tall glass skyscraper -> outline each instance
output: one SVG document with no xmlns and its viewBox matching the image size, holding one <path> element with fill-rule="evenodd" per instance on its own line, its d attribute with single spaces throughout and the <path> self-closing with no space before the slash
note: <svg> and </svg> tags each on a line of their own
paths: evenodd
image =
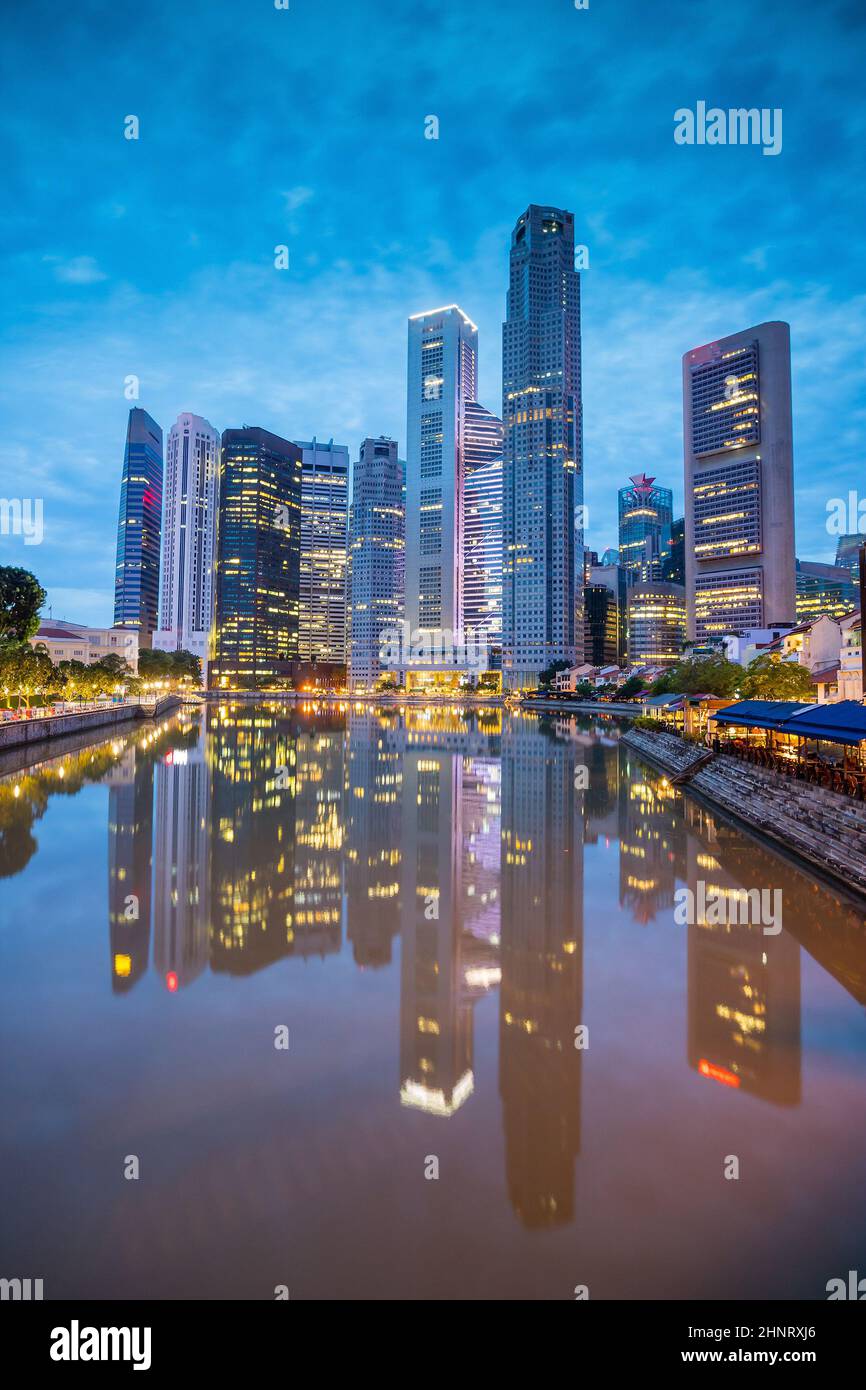
<svg viewBox="0 0 866 1390">
<path fill-rule="evenodd" d="M 407 455 L 406 500 L 406 619 L 411 631 L 462 633 L 464 441 L 466 405 L 476 399 L 477 327 L 456 304 L 410 317 L 408 333 Z"/>
<path fill-rule="evenodd" d="M 383 671 L 379 655 L 403 619 L 404 602 L 405 525 L 404 464 L 397 459 L 397 441 L 384 437 L 366 439 L 361 446 L 359 462 L 354 467 L 350 529 L 350 555 L 348 597 L 349 621 L 349 679 L 352 690 L 370 691 Z"/>
<path fill-rule="evenodd" d="M 189 650 L 205 662 L 208 655 L 214 604 L 214 554 L 217 520 L 219 457 L 219 433 L 203 418 L 184 412 L 171 428 L 167 441 L 163 525 L 159 631 L 154 634 L 153 645 L 157 650 Z"/>
<path fill-rule="evenodd" d="M 683 356 L 685 480 L 685 548 L 688 639 L 702 643 L 713 638 L 793 622 L 796 608 L 790 330 L 785 322 L 767 322 L 697 348 Z"/>
<path fill-rule="evenodd" d="M 630 477 L 630 485 L 619 490 L 618 497 L 620 567 L 626 575 L 627 583 L 660 581 L 663 577 L 663 566 L 670 559 L 672 539 L 673 501 L 671 489 L 655 485 L 655 478 L 640 474 Z"/>
<path fill-rule="evenodd" d="M 138 631 L 140 648 L 149 648 L 158 623 L 163 477 L 163 436 L 161 428 L 143 409 L 134 406 L 129 413 L 120 495 L 116 561 L 114 626 Z"/>
<path fill-rule="evenodd" d="M 478 468 L 502 459 L 503 433 L 503 425 L 501 420 L 476 401 L 467 401 L 464 410 L 463 459 L 465 477 L 467 477 Z"/>
<path fill-rule="evenodd" d="M 508 689 L 536 684 L 539 673 L 559 658 L 574 663 L 582 661 L 584 641 L 583 584 L 583 493 L 580 318 L 580 277 L 574 266 L 574 217 L 569 211 L 532 204 L 516 223 L 511 240 L 507 318 L 503 328 L 503 531 L 503 682 Z"/>
<path fill-rule="evenodd" d="M 348 446 L 314 440 L 310 442 L 297 442 L 302 454 L 302 481 L 299 655 L 302 660 L 343 665 L 346 661 L 346 577 L 348 554 L 348 513 L 349 455 Z"/>
<path fill-rule="evenodd" d="M 299 620 L 302 454 L 297 445 L 255 426 L 223 431 L 221 459 L 216 612 L 215 618 L 213 680 L 228 689 L 259 689 L 284 683 L 292 674 L 299 650 Z"/>
</svg>

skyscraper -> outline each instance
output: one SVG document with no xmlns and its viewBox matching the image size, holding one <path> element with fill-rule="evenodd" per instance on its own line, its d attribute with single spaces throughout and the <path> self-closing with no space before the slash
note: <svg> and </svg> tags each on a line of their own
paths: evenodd
<svg viewBox="0 0 866 1390">
<path fill-rule="evenodd" d="M 140 648 L 149 648 L 158 623 L 163 475 L 163 437 L 161 428 L 142 408 L 134 407 L 129 413 L 120 495 L 116 561 L 114 626 L 138 631 Z"/>
<path fill-rule="evenodd" d="M 577 664 L 583 657 L 583 504 L 580 315 L 580 279 L 574 267 L 574 215 L 556 208 L 531 205 L 518 221 L 512 234 L 507 316 L 503 329 L 503 679 L 509 689 L 535 684 L 540 673 L 558 658 Z"/>
<path fill-rule="evenodd" d="M 487 648 L 487 666 L 501 661 L 502 626 L 502 458 L 475 469 L 467 475 L 464 488 L 464 584 L 463 613 L 464 629 L 467 634 L 476 634 L 476 640 Z"/>
<path fill-rule="evenodd" d="M 348 553 L 348 514 L 349 454 L 347 446 L 313 440 L 309 443 L 297 442 L 302 454 L 302 480 L 299 655 L 301 660 L 343 665 L 346 661 L 346 576 Z"/>
<path fill-rule="evenodd" d="M 686 616 L 685 605 L 685 592 L 682 586 L 668 583 L 638 582 L 628 588 L 628 657 L 631 664 L 671 666 L 681 658 L 685 637 Z"/>
<path fill-rule="evenodd" d="M 170 430 L 167 442 L 163 518 L 160 606 L 160 626 L 153 639 L 154 648 L 168 651 L 189 650 L 206 662 L 214 609 L 214 570 L 218 496 L 219 436 L 209 422 L 191 413 L 181 414 Z"/>
<path fill-rule="evenodd" d="M 660 581 L 664 562 L 670 558 L 672 533 L 673 505 L 671 489 L 655 485 L 655 478 L 637 473 L 630 478 L 630 485 L 619 490 L 618 499 L 620 566 L 626 575 L 627 583 Z"/>
<path fill-rule="evenodd" d="M 359 462 L 354 467 L 352 494 L 348 596 L 349 628 L 349 677 L 352 690 L 371 690 L 382 673 L 380 653 L 390 633 L 394 633 L 403 617 L 405 541 L 404 467 L 398 459 L 396 440 L 380 437 L 366 439 L 361 446 Z"/>
<path fill-rule="evenodd" d="M 256 426 L 225 430 L 222 437 L 217 577 L 213 677 L 220 686 L 239 689 L 259 689 L 287 681 L 298 657 L 302 456 L 298 446 Z"/>
<path fill-rule="evenodd" d="M 689 351 L 683 356 L 685 483 L 685 542 L 688 639 L 702 642 L 720 635 L 791 622 L 795 615 L 795 579 L 790 331 L 786 323 L 771 321 Z"/>
<path fill-rule="evenodd" d="M 859 599 L 859 585 L 852 571 L 843 565 L 798 560 L 796 562 L 796 617 L 798 623 L 826 614 L 836 619 L 857 609 Z"/>
<path fill-rule="evenodd" d="M 477 327 L 456 304 L 410 317 L 408 329 L 407 459 L 406 492 L 406 618 L 411 634 L 422 629 L 437 635 L 443 648 L 449 652 L 463 630 L 463 507 L 465 411 L 467 403 L 476 399 Z M 453 668 L 453 662 L 441 657 L 419 664 Z"/>
<path fill-rule="evenodd" d="M 464 411 L 463 459 L 465 473 L 467 477 L 477 469 L 502 459 L 503 433 L 503 424 L 501 420 L 476 401 L 466 401 Z"/>
</svg>

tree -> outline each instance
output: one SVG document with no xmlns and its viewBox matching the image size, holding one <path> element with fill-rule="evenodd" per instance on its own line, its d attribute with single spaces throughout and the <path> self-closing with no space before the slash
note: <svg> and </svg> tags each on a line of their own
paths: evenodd
<svg viewBox="0 0 866 1390">
<path fill-rule="evenodd" d="M 741 683 L 741 695 L 747 699 L 795 700 L 805 697 L 814 699 L 814 691 L 808 669 L 794 662 L 783 660 L 777 653 L 763 653 L 749 663 Z"/>
<path fill-rule="evenodd" d="M 617 698 L 626 700 L 632 699 L 643 691 L 644 687 L 644 682 L 641 677 L 634 675 L 626 680 L 616 691 Z"/>
<path fill-rule="evenodd" d="M 0 638 L 24 643 L 39 630 L 39 612 L 46 600 L 47 594 L 31 572 L 19 567 L 0 567 Z"/>
<path fill-rule="evenodd" d="M 0 650 L 0 687 L 7 698 L 11 695 L 17 696 L 19 707 L 23 703 L 28 708 L 33 697 L 48 691 L 57 683 L 57 673 L 44 645 L 33 646 L 28 642 L 4 643 Z"/>
<path fill-rule="evenodd" d="M 547 668 L 540 673 L 539 678 L 539 686 L 548 689 L 552 686 L 555 678 L 559 672 L 571 669 L 571 663 L 564 659 L 556 659 Z"/>
<path fill-rule="evenodd" d="M 142 679 L 152 681 L 164 680 L 173 683 L 187 681 L 200 686 L 202 682 L 201 659 L 189 651 L 183 649 L 173 652 L 145 649 L 139 653 L 139 674 Z"/>
<path fill-rule="evenodd" d="M 582 699 L 587 699 L 592 697 L 595 693 L 595 688 L 589 680 L 584 679 L 577 683 L 574 693 Z"/>
<path fill-rule="evenodd" d="M 743 678 L 742 667 L 719 654 L 703 657 L 693 657 L 679 661 L 671 670 L 653 684 L 652 694 L 710 694 L 722 698 L 735 695 Z"/>
</svg>

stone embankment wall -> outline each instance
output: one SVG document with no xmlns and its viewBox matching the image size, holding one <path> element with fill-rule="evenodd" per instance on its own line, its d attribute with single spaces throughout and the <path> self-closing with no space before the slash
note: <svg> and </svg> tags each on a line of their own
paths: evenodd
<svg viewBox="0 0 866 1390">
<path fill-rule="evenodd" d="M 688 780 L 688 787 L 751 828 L 830 877 L 866 896 L 866 804 L 846 796 L 758 767 L 732 756 L 719 753 Z M 630 730 L 623 736 L 623 741 L 651 763 L 674 776 L 687 772 L 706 755 L 707 750 L 670 734 Z"/>
<path fill-rule="evenodd" d="M 159 717 L 182 704 L 180 696 L 167 696 L 155 702 L 107 706 L 102 709 L 41 718 L 14 720 L 0 725 L 0 751 L 83 733 L 92 730 L 108 728 L 137 719 Z"/>
</svg>

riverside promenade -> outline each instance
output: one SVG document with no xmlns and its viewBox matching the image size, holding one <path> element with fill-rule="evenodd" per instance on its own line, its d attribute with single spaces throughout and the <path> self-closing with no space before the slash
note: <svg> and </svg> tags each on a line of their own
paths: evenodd
<svg viewBox="0 0 866 1390">
<path fill-rule="evenodd" d="M 155 700 L 140 700 L 117 702 L 98 702 L 82 710 L 68 711 L 58 714 L 41 714 L 26 718 L 11 718 L 0 724 L 0 753 L 13 749 L 120 725 L 136 719 L 158 718 L 180 706 L 185 701 L 182 695 L 167 695 Z"/>
</svg>

